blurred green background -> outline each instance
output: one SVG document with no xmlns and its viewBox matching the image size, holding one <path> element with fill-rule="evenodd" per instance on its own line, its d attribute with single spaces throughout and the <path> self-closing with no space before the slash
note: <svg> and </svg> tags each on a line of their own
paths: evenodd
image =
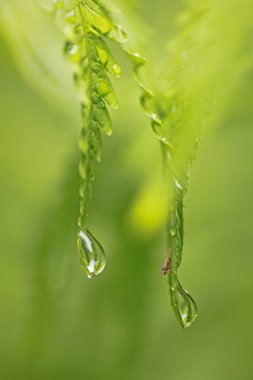
<svg viewBox="0 0 253 380">
<path fill-rule="evenodd" d="M 1 185 L 0 190 L 0 304 L 0 379 L 7 379 L 140 380 L 163 379 L 184 380 L 253 379 L 252 348 L 253 333 L 251 322 L 253 310 L 252 299 L 253 282 L 252 271 L 253 260 L 252 251 L 253 204 L 252 147 L 253 140 L 252 71 L 238 82 L 236 89 L 218 110 L 205 134 L 193 171 L 186 203 L 186 233 L 183 265 L 180 270 L 180 277 L 194 296 L 199 306 L 199 317 L 192 327 L 184 331 L 178 325 L 171 308 L 166 280 L 160 273 L 165 247 L 163 204 L 159 196 L 161 175 L 159 147 L 142 112 L 138 107 L 138 91 L 128 74 L 116 85 L 118 92 L 123 94 L 120 110 L 113 113 L 114 135 L 103 140 L 103 161 L 98 165 L 89 217 L 91 228 L 103 243 L 107 256 L 108 264 L 103 274 L 94 280 L 88 280 L 83 275 L 76 250 L 76 223 L 78 215 L 78 140 L 80 125 L 78 101 L 70 84 L 66 98 L 41 88 L 37 82 L 30 86 L 20 73 L 18 59 L 13 47 L 2 28 L 0 39 L 0 105 L 1 109 L 0 148 Z M 139 2 L 147 23 L 152 19 L 158 35 L 167 28 L 168 36 L 173 30 L 172 18 L 180 3 L 160 1 L 154 7 L 153 2 Z M 38 45 L 46 33 L 42 22 L 39 26 Z M 65 66 L 58 50 L 54 53 Z M 59 67 L 68 77 L 67 69 Z"/>
</svg>

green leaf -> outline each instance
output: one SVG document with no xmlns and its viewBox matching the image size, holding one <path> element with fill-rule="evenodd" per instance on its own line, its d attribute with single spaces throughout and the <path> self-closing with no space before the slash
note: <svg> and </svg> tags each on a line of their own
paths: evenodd
<svg viewBox="0 0 253 380">
<path fill-rule="evenodd" d="M 115 21 L 111 11 L 99 0 L 61 0 L 53 2 L 53 7 L 46 5 L 46 9 L 51 9 L 54 13 L 57 24 L 65 36 L 64 54 L 73 66 L 74 79 L 80 95 L 83 124 L 79 144 L 81 155 L 79 171 L 82 182 L 80 189 L 80 214 L 78 224 L 79 228 L 78 237 L 78 244 L 81 261 L 85 272 L 92 278 L 92 274 L 86 268 L 94 268 L 92 261 L 94 257 L 90 255 L 90 263 L 87 257 L 83 260 L 83 251 L 86 246 L 85 239 L 89 240 L 88 236 L 94 236 L 87 228 L 88 202 L 91 196 L 92 183 L 95 177 L 95 161 L 101 161 L 101 130 L 109 137 L 112 133 L 112 123 L 107 106 L 114 109 L 118 108 L 118 100 L 108 75 L 119 77 L 121 73 L 121 68 L 113 56 L 107 44 L 108 39 L 114 41 L 121 46 L 133 63 L 134 76 L 142 91 L 151 94 L 141 83 L 138 76 L 138 68 L 144 64 L 145 60 L 139 53 L 127 51 L 122 45 L 126 42 L 127 37 L 122 27 Z M 97 252 L 103 253 L 103 249 Z M 101 263 L 105 259 L 101 257 Z"/>
<path fill-rule="evenodd" d="M 216 99 L 224 101 L 229 92 L 236 84 L 237 79 L 248 68 L 245 64 L 252 56 L 248 47 L 249 32 L 252 31 L 250 5 L 246 0 L 239 3 L 235 1 L 221 3 L 217 1 L 205 0 L 197 0 L 192 2 L 178 15 L 179 29 L 174 40 L 169 42 L 169 57 L 163 68 L 162 82 L 158 88 L 160 88 L 159 95 L 155 98 L 148 100 L 156 110 L 162 122 L 152 126 L 154 131 L 161 144 L 167 176 L 170 203 L 167 226 L 167 246 L 168 252 L 165 263 L 164 272 L 168 273 L 168 277 L 172 306 L 180 323 L 183 328 L 189 327 L 196 318 L 197 314 L 196 304 L 188 292 L 184 290 L 179 281 L 177 272 L 181 264 L 184 240 L 184 203 L 189 181 L 192 164 L 196 156 L 199 142 L 203 133 L 208 118 L 212 113 L 215 107 Z M 231 45 L 232 35 L 234 40 Z"/>
</svg>

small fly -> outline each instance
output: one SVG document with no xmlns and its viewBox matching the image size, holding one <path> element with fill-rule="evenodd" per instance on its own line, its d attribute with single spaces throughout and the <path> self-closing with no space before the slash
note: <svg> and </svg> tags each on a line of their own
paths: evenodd
<svg viewBox="0 0 253 380">
<path fill-rule="evenodd" d="M 168 253 L 164 260 L 162 267 L 162 273 L 163 275 L 167 275 L 170 269 L 171 263 L 171 257 L 172 251 L 173 250 L 169 249 Z"/>
</svg>

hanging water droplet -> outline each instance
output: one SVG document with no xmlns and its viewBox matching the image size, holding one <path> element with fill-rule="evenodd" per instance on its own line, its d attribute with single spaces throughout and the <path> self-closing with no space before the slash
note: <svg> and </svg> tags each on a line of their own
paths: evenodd
<svg viewBox="0 0 253 380">
<path fill-rule="evenodd" d="M 141 66 L 145 64 L 146 63 L 146 59 L 143 57 L 137 52 L 132 51 L 128 50 L 127 52 L 129 56 L 129 57 L 137 66 Z"/>
<path fill-rule="evenodd" d="M 80 62 L 81 56 L 81 50 L 80 46 L 69 41 L 66 41 L 64 48 L 64 52 L 71 61 L 76 63 Z"/>
<path fill-rule="evenodd" d="M 72 9 L 66 13 L 65 16 L 65 20 L 70 23 L 74 23 L 76 22 L 76 18 L 75 11 L 76 10 Z"/>
<path fill-rule="evenodd" d="M 96 238 L 92 235 L 90 231 L 86 230 L 85 232 L 81 230 L 79 231 L 77 245 L 78 243 L 78 249 L 82 266 L 88 278 L 91 278 L 101 273 L 104 269 L 106 264 L 105 255 L 104 251 L 101 245 Z"/>
<path fill-rule="evenodd" d="M 155 125 L 161 126 L 162 122 L 161 119 L 158 114 L 154 113 L 152 114 L 150 114 L 150 119 L 151 117 L 152 121 L 154 124 Z"/>
<path fill-rule="evenodd" d="M 173 306 L 180 323 L 181 323 L 182 327 L 185 328 L 189 327 L 195 320 L 197 316 L 197 307 L 193 299 L 189 293 L 185 290 L 182 287 L 179 281 L 175 275 L 172 275 L 172 278 L 174 278 L 175 284 L 171 285 L 170 290 L 171 290 L 171 294 L 172 306 Z"/>
<path fill-rule="evenodd" d="M 111 68 L 112 72 L 117 76 L 120 76 L 121 72 L 121 69 L 119 65 L 115 63 L 114 63 Z M 109 66 L 108 64 L 107 66 Z"/>
<path fill-rule="evenodd" d="M 107 71 L 108 72 L 111 74 L 116 75 L 114 76 L 119 77 L 121 74 L 121 69 L 112 56 L 107 53 L 107 55 L 104 54 L 102 55 L 100 50 L 99 54 L 99 58 Z"/>
</svg>

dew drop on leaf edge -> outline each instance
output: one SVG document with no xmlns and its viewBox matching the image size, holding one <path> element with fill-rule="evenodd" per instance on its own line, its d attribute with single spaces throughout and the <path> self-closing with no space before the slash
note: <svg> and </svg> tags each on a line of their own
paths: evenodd
<svg viewBox="0 0 253 380">
<path fill-rule="evenodd" d="M 181 324 L 183 328 L 185 328 L 190 327 L 195 320 L 197 316 L 197 307 L 194 300 L 193 299 L 189 293 L 185 290 L 183 288 L 180 283 L 178 279 L 176 278 L 174 283 L 173 284 L 170 289 L 171 293 L 172 305 Z"/>
<path fill-rule="evenodd" d="M 106 264 L 105 254 L 102 246 L 99 242 L 93 235 L 90 231 L 86 230 L 80 230 L 78 234 L 78 241 L 77 239 L 78 250 L 80 257 L 81 264 L 88 278 L 92 278 L 97 275 L 101 273 L 104 269 Z"/>
</svg>

